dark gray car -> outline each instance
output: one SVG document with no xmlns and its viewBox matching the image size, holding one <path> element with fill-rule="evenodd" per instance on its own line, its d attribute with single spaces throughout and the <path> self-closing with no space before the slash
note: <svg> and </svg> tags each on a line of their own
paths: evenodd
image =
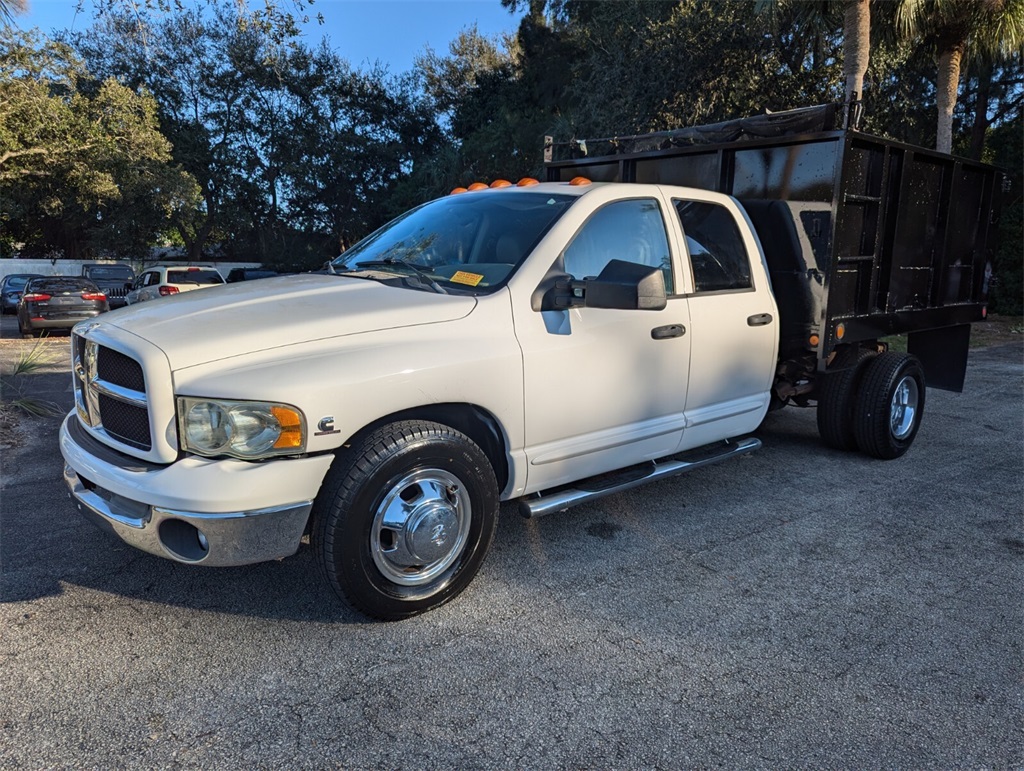
<svg viewBox="0 0 1024 771">
<path fill-rule="evenodd" d="M 3 278 L 0 284 L 0 306 L 3 314 L 11 314 L 15 313 L 25 285 L 30 279 L 42 277 L 40 274 L 11 274 Z"/>
<path fill-rule="evenodd" d="M 19 330 L 23 337 L 38 337 L 43 331 L 53 329 L 69 329 L 78 322 L 106 312 L 109 308 L 106 295 L 89 279 L 72 276 L 32 278 L 26 285 L 17 309 Z"/>
</svg>

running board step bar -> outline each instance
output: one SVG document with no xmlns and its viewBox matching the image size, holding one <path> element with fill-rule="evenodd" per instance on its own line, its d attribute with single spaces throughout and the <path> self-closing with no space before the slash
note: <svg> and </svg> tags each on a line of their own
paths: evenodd
<svg viewBox="0 0 1024 771">
<path fill-rule="evenodd" d="M 621 475 L 615 476 L 610 479 L 606 476 L 579 481 L 572 486 L 521 500 L 519 506 L 520 514 L 526 518 L 535 518 L 566 510 L 574 506 L 634 488 L 647 483 L 671 477 L 755 451 L 763 445 L 759 439 L 749 437 L 743 439 L 708 446 L 691 451 L 679 456 L 658 461 L 623 471 Z"/>
</svg>

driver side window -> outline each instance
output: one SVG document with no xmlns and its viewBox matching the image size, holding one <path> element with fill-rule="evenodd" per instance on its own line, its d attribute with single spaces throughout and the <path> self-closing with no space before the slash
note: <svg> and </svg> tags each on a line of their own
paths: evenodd
<svg viewBox="0 0 1024 771">
<path fill-rule="evenodd" d="M 658 202 L 653 199 L 636 199 L 611 203 L 595 212 L 576 235 L 563 254 L 564 270 L 577 279 L 596 277 L 612 259 L 616 259 L 660 268 L 664 276 L 666 292 L 672 294 L 674 288 L 669 247 L 664 222 Z"/>
</svg>

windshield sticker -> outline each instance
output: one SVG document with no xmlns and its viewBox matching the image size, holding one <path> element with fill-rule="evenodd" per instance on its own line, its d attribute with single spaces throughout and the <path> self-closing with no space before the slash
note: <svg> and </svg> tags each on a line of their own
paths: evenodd
<svg viewBox="0 0 1024 771">
<path fill-rule="evenodd" d="M 481 274 L 471 273 L 463 271 L 458 271 L 448 280 L 452 282 L 476 287 L 485 277 Z"/>
</svg>

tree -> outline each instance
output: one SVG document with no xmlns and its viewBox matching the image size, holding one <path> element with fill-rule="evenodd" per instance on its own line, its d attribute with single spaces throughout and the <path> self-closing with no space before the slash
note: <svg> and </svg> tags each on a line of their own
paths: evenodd
<svg viewBox="0 0 1024 771">
<path fill-rule="evenodd" d="M 869 64 L 871 43 L 870 39 L 871 23 L 870 0 L 823 0 L 819 2 L 801 2 L 797 0 L 756 0 L 755 13 L 768 15 L 773 21 L 780 12 L 788 12 L 803 24 L 812 28 L 830 28 L 836 15 L 842 13 L 843 65 L 843 75 L 845 102 L 851 102 L 864 96 L 864 77 Z"/>
<path fill-rule="evenodd" d="M 0 23 L 5 28 L 13 24 L 14 15 L 24 14 L 27 10 L 27 0 L 0 0 Z"/>
<path fill-rule="evenodd" d="M 288 138 L 284 127 L 288 119 L 280 70 L 294 46 L 294 32 L 271 31 L 260 25 L 251 25 L 229 5 L 215 15 L 195 8 L 161 16 L 107 12 L 88 31 L 69 38 L 95 70 L 153 93 L 159 106 L 161 125 L 172 146 L 173 158 L 197 180 L 201 205 L 191 210 L 182 209 L 173 217 L 176 239 L 183 244 L 190 260 L 200 260 L 211 242 L 218 242 L 246 258 L 253 258 L 252 248 L 264 253 L 274 250 L 272 234 L 279 219 L 282 178 L 277 151 Z M 287 35 L 287 42 L 278 43 L 280 33 Z"/>
<path fill-rule="evenodd" d="M 293 35 L 281 39 L 236 17 L 229 6 L 218 16 L 191 10 L 141 25 L 137 16 L 107 16 L 74 41 L 95 69 L 152 92 L 160 107 L 161 122 L 172 145 L 174 158 L 198 180 L 203 203 L 191 217 L 176 218 L 177 234 L 194 260 L 213 244 L 228 256 L 272 262 L 320 262 L 378 225 L 391 212 L 390 193 L 438 136 L 432 111 L 407 78 L 394 78 L 380 67 L 367 72 L 355 71 L 325 44 L 310 50 Z"/>
<path fill-rule="evenodd" d="M 111 224 L 121 218 L 133 222 L 131 245 L 145 240 L 163 225 L 163 219 L 155 209 L 143 215 L 136 204 L 150 197 L 155 187 L 178 171 L 166 167 L 170 147 L 157 128 L 156 105 L 150 95 L 129 90 L 112 79 L 97 81 L 67 46 L 28 33 L 0 30 L 0 203 L 7 242 L 23 242 L 27 253 L 56 250 L 71 258 L 84 256 L 110 234 Z"/>
<path fill-rule="evenodd" d="M 965 57 L 1017 57 L 1024 42 L 1024 0 L 900 0 L 897 17 L 901 30 L 907 37 L 920 40 L 933 50 L 937 68 L 936 97 L 938 114 L 936 148 L 943 152 L 952 152 L 953 115 L 956 104 L 962 65 Z"/>
<path fill-rule="evenodd" d="M 295 226 L 310 234 L 318 233 L 329 235 L 323 246 L 335 255 L 413 203 L 395 194 L 415 168 L 436 150 L 441 135 L 429 104 L 418 95 L 411 77 L 392 77 L 379 67 L 366 72 L 355 71 L 324 44 L 317 49 L 294 58 L 285 85 L 294 104 L 287 130 L 288 141 L 283 154 L 288 182 L 288 210 Z"/>
<path fill-rule="evenodd" d="M 460 31 L 455 40 L 449 42 L 449 55 L 445 57 L 438 54 L 428 46 L 423 53 L 414 60 L 415 70 L 421 80 L 420 85 L 433 103 L 433 108 L 439 115 L 450 116 L 458 104 L 468 96 L 471 91 L 479 86 L 479 79 L 488 73 L 512 64 L 513 58 L 510 50 L 515 41 L 509 40 L 500 41 L 481 35 L 475 24 Z"/>
</svg>

